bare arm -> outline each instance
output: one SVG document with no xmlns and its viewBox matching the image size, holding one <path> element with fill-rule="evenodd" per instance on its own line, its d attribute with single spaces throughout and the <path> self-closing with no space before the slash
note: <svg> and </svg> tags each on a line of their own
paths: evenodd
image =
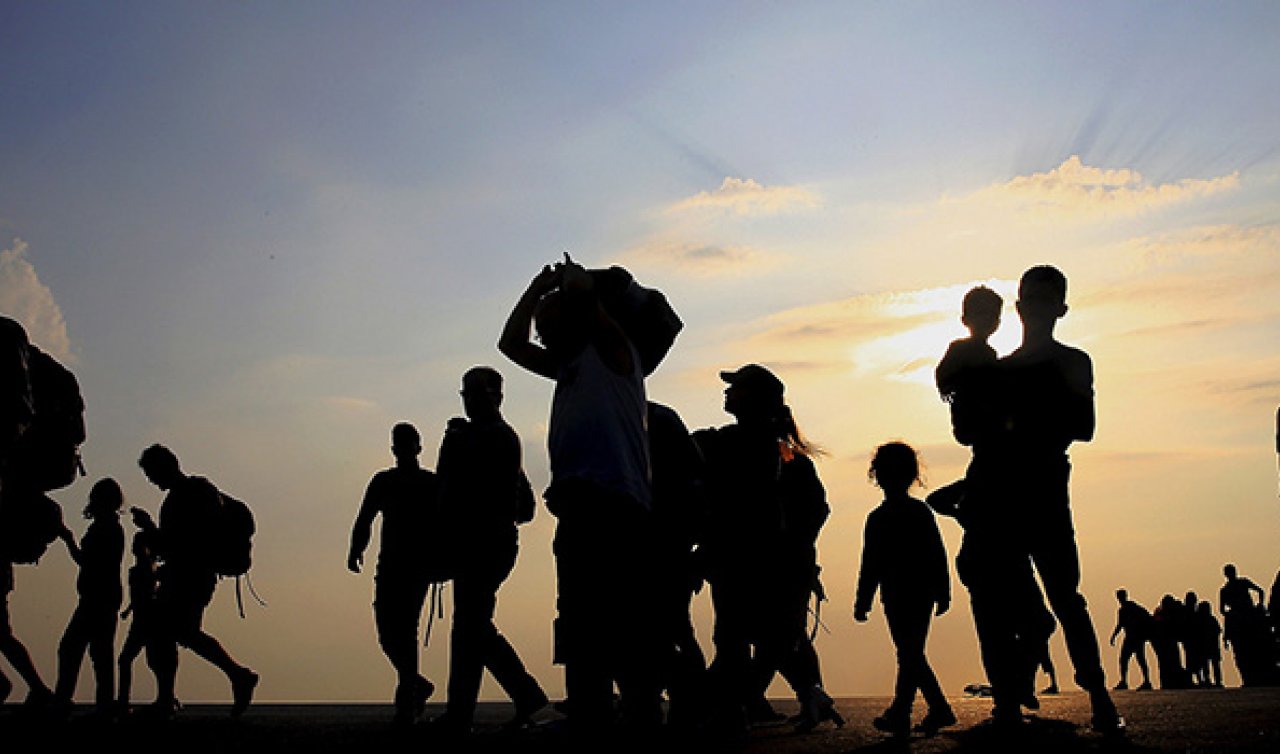
<svg viewBox="0 0 1280 754">
<path fill-rule="evenodd" d="M 504 326 L 498 345 L 500 351 L 522 368 L 549 379 L 555 379 L 557 371 L 556 362 L 547 349 L 530 341 L 530 333 L 536 308 L 542 296 L 555 286 L 559 273 L 548 264 L 532 281 L 515 305 Z"/>
<path fill-rule="evenodd" d="M 1070 429 L 1072 440 L 1088 442 L 1093 439 L 1096 428 L 1096 414 L 1094 394 L 1092 361 L 1084 351 L 1075 351 L 1066 366 L 1066 380 L 1071 392 L 1072 406 L 1071 416 L 1072 422 Z"/>
<path fill-rule="evenodd" d="M 372 523 L 378 512 L 377 497 L 374 493 L 376 477 L 375 481 L 371 481 L 367 489 L 356 519 L 353 525 L 347 567 L 352 573 L 360 573 L 363 562 L 363 555 L 371 537 Z"/>
</svg>

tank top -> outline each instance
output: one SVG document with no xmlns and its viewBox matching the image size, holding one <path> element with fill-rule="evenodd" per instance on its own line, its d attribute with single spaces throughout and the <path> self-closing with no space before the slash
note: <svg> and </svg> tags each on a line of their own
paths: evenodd
<svg viewBox="0 0 1280 754">
<path fill-rule="evenodd" d="M 560 367 L 557 376 L 548 435 L 548 447 L 553 485 L 572 479 L 591 482 L 607 490 L 628 496 L 646 509 L 651 505 L 649 457 L 647 435 L 647 407 L 639 356 L 632 345 L 633 372 L 628 375 L 617 374 L 604 362 L 594 344 L 588 344 L 570 361 Z"/>
</svg>

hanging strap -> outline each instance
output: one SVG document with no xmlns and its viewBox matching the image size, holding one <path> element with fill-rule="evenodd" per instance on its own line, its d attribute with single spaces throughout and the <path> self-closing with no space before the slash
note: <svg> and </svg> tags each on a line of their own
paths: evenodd
<svg viewBox="0 0 1280 754">
<path fill-rule="evenodd" d="M 442 592 L 447 582 L 434 582 L 429 586 L 428 613 L 428 619 L 425 631 L 423 646 L 428 647 L 434 621 L 437 616 L 442 620 L 444 619 L 444 602 Z"/>
</svg>

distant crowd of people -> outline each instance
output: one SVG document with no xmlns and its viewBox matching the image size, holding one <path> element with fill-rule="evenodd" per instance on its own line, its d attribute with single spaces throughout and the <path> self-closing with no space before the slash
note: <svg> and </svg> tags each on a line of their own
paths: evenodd
<svg viewBox="0 0 1280 754">
<path fill-rule="evenodd" d="M 650 400 L 644 383 L 665 358 L 683 324 L 661 292 L 642 287 L 623 269 L 589 270 L 566 258 L 535 276 L 508 316 L 497 346 L 514 364 L 554 382 L 547 439 L 551 482 L 541 497 L 556 520 L 554 662 L 563 667 L 566 698 L 555 705 L 573 733 L 591 737 L 618 724 L 641 735 L 666 726 L 738 741 L 757 723 L 784 721 L 765 697 L 775 676 L 789 684 L 801 711 L 789 721 L 799 731 L 845 722 L 824 686 L 810 618 L 825 599 L 816 543 L 831 510 L 813 459 L 823 452 L 801 434 L 777 374 L 755 363 L 720 373 L 730 424 L 691 432 L 674 409 Z M 949 560 L 935 514 L 954 519 L 964 532 L 955 567 L 969 597 L 997 726 L 1014 726 L 1039 705 L 1033 683 L 1041 666 L 1057 681 L 1048 654 L 1048 637 L 1061 626 L 1079 686 L 1088 691 L 1095 730 L 1114 734 L 1125 727 L 1105 682 L 1097 634 L 1079 586 L 1081 570 L 1068 494 L 1071 443 L 1092 440 L 1095 424 L 1092 365 L 1087 354 L 1054 339 L 1055 323 L 1066 314 L 1066 278 L 1054 267 L 1038 266 L 1021 276 L 1016 307 L 1024 331 L 1020 347 L 1001 359 L 986 341 L 1000 324 L 1003 300 L 981 285 L 965 296 L 961 318 L 971 335 L 950 345 L 936 368 L 937 389 L 949 409 L 955 439 L 973 453 L 964 477 L 919 500 L 920 460 L 910 444 L 892 440 L 875 449 L 868 473 L 885 498 L 867 517 L 852 618 L 867 622 L 878 596 L 898 655 L 893 700 L 870 724 L 890 735 L 933 734 L 958 722 L 925 653 L 931 621 L 947 612 L 952 600 Z M 134 507 L 133 565 L 127 577 L 131 629 L 117 658 L 113 643 L 123 601 L 124 495 L 110 477 L 94 484 L 85 513 L 90 528 L 78 544 L 47 493 L 75 479 L 85 409 L 68 371 L 57 401 L 20 326 L 2 322 L 4 386 L 0 527 L 5 599 L 0 650 L 28 685 L 27 705 L 68 713 L 85 649 L 94 663 L 98 715 L 128 712 L 133 663 L 144 652 L 159 689 L 149 713 L 168 718 L 176 709 L 177 646 L 185 646 L 228 676 L 235 715 L 250 706 L 259 678 L 200 627 L 218 579 L 247 573 L 254 526 L 249 508 L 202 477 L 187 475 L 170 449 L 152 445 L 139 458 L 145 476 L 166 494 L 157 519 Z M 482 365 L 461 375 L 462 416 L 448 421 L 433 471 L 421 465 L 422 435 L 408 422 L 391 428 L 392 466 L 372 476 L 352 528 L 346 567 L 361 574 L 375 523 L 382 519 L 373 601 L 377 639 L 395 672 L 394 721 L 404 726 L 419 720 L 436 689 L 418 670 L 421 616 L 434 616 L 443 582 L 452 583 L 451 647 L 445 712 L 430 722 L 432 732 L 455 739 L 471 732 L 482 674 L 487 669 L 514 703 L 513 730 L 529 729 L 551 700 L 494 621 L 499 591 L 518 561 L 518 527 L 534 518 L 537 497 L 523 468 L 520 438 L 503 417 L 503 376 Z M 1126 688 L 1129 658 L 1135 657 L 1150 688 L 1144 644 L 1153 643 L 1164 687 L 1221 684 L 1216 619 L 1207 603 L 1167 598 L 1152 617 L 1122 591 L 1114 640 L 1123 632 L 1120 688 Z M 49 690 L 11 629 L 7 607 L 14 563 L 32 563 L 59 537 L 80 566 L 79 601 L 60 646 L 57 685 Z M 1259 589 L 1229 566 L 1219 603 L 1245 684 L 1264 683 L 1275 674 L 1274 631 L 1252 594 Z M 707 587 L 715 617 L 710 662 L 696 639 L 689 605 Z M 59 474 L 36 478 L 34 458 L 56 455 Z M 928 708 L 917 722 L 912 715 L 917 690 Z M 9 695 L 11 683 L 0 674 L 0 700 Z M 50 423 L 80 424 L 50 432 Z"/>
<path fill-rule="evenodd" d="M 1129 661 L 1135 660 L 1144 678 L 1137 690 L 1153 690 L 1145 647 L 1150 644 L 1156 659 L 1160 689 L 1219 688 L 1223 686 L 1221 664 L 1223 647 L 1232 652 L 1243 686 L 1280 686 L 1280 578 L 1279 572 L 1271 589 L 1269 602 L 1263 589 L 1246 577 L 1240 576 L 1232 563 L 1223 567 L 1225 582 L 1219 591 L 1218 606 L 1226 626 L 1215 615 L 1211 603 L 1189 590 L 1182 601 L 1171 594 L 1164 595 L 1153 612 L 1130 599 L 1126 589 L 1117 590 L 1116 596 L 1119 603 L 1117 622 L 1110 639 L 1112 646 L 1122 633 L 1117 689 L 1128 689 Z"/>
</svg>

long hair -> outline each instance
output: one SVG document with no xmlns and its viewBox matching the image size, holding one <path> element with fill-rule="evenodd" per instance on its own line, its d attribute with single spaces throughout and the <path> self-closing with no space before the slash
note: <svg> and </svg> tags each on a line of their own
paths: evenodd
<svg viewBox="0 0 1280 754">
<path fill-rule="evenodd" d="M 824 450 L 806 439 L 801 433 L 789 407 L 783 403 L 774 411 L 771 422 L 785 460 L 790 460 L 791 455 L 798 454 L 811 458 L 825 454 Z"/>
</svg>

